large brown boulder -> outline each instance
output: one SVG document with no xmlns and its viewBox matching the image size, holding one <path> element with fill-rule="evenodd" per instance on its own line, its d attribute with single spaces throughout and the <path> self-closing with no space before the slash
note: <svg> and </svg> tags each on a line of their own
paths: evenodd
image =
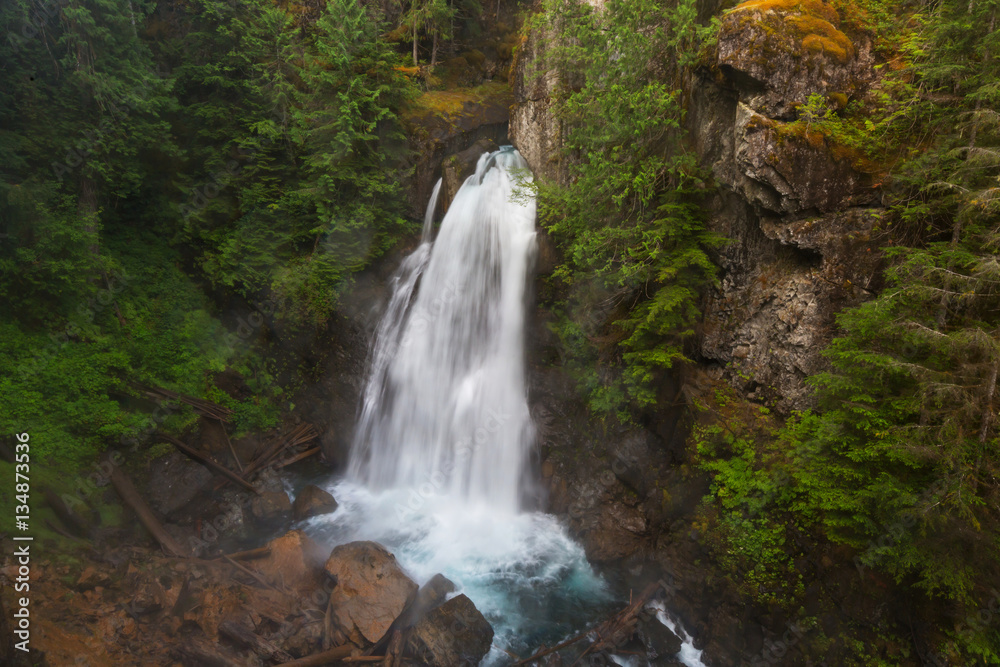
<svg viewBox="0 0 1000 667">
<path fill-rule="evenodd" d="M 268 556 L 252 563 L 269 582 L 283 585 L 287 589 L 299 591 L 312 591 L 322 583 L 322 572 L 325 550 L 300 530 L 293 530 L 271 541 L 267 545 L 270 551 Z"/>
<path fill-rule="evenodd" d="M 410 639 L 409 648 L 417 659 L 429 665 L 456 667 L 478 665 L 490 648 L 494 634 L 493 629 L 469 598 L 463 594 L 449 600 L 426 615 L 413 629 Z"/>
<path fill-rule="evenodd" d="M 330 493 L 314 485 L 306 485 L 296 496 L 292 506 L 294 518 L 300 520 L 319 515 L 334 512 L 338 507 L 338 503 Z"/>
<path fill-rule="evenodd" d="M 265 490 L 251 500 L 251 512 L 256 521 L 260 524 L 273 523 L 279 521 L 291 513 L 292 506 L 287 494 L 280 490 Z"/>
<path fill-rule="evenodd" d="M 840 29 L 840 18 L 833 6 L 821 0 L 751 0 L 741 4 L 724 16 L 719 34 L 718 61 L 721 68 L 747 92 L 746 102 L 756 111 L 773 118 L 786 118 L 793 114 L 797 105 L 805 103 L 812 93 L 844 102 L 862 92 L 874 77 L 873 60 L 869 41 L 856 42 Z"/>
<path fill-rule="evenodd" d="M 418 590 L 418 586 L 405 574 L 393 555 L 380 545 L 369 541 L 358 541 L 336 547 L 327 560 L 324 570 L 337 582 L 330 596 L 333 644 L 349 641 L 359 646 L 366 646 L 380 640 Z"/>
</svg>

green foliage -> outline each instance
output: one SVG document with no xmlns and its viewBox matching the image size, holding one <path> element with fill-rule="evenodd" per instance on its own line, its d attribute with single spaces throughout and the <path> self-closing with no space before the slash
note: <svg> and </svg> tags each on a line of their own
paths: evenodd
<svg viewBox="0 0 1000 667">
<path fill-rule="evenodd" d="M 563 124 L 567 184 L 541 182 L 537 187 L 541 222 L 555 238 L 565 258 L 555 274 L 571 291 L 557 329 L 571 357 L 567 362 L 590 397 L 593 410 L 622 412 L 630 400 L 639 406 L 653 402 L 656 375 L 685 359 L 682 347 L 696 320 L 698 291 L 714 278 L 714 268 L 704 250 L 718 241 L 705 230 L 698 203 L 706 185 L 683 146 L 682 109 L 679 87 L 681 60 L 706 33 L 693 20 L 693 3 L 683 2 L 667 11 L 653 2 L 610 2 L 601 13 L 576 0 L 550 0 L 533 27 L 555 34 L 543 60 L 533 67 L 554 70 L 566 79 L 557 94 L 555 109 Z M 657 65 L 675 62 L 664 72 Z"/>
<path fill-rule="evenodd" d="M 206 292 L 269 304 L 266 326 L 321 326 L 331 314 L 338 290 L 405 230 L 399 166 L 406 153 L 395 115 L 411 88 L 392 68 L 399 60 L 380 38 L 381 28 L 357 1 L 338 0 L 325 7 L 316 24 L 307 29 L 269 0 L 196 0 L 162 13 L 148 0 L 72 0 L 40 7 L 25 0 L 0 5 L 0 27 L 7 36 L 0 47 L 0 200 L 0 359 L 9 371 L 0 379 L 1 425 L 6 432 L 30 430 L 40 462 L 70 471 L 108 447 L 158 429 L 177 431 L 192 423 L 191 411 L 178 410 L 164 420 L 150 417 L 150 404 L 134 390 L 135 382 L 164 386 L 183 393 L 218 398 L 234 410 L 237 429 L 265 429 L 277 424 L 288 387 L 280 386 L 274 364 L 260 357 L 258 326 L 247 334 L 226 329 Z M 245 377 L 253 395 L 238 401 L 213 388 L 212 376 L 230 368 Z"/>
<path fill-rule="evenodd" d="M 694 428 L 691 436 L 699 467 L 713 474 L 710 492 L 703 501 L 703 510 L 712 522 L 709 545 L 721 569 L 739 592 L 747 599 L 761 604 L 777 604 L 789 608 L 795 607 L 803 591 L 802 577 L 794 568 L 793 560 L 797 553 L 788 534 L 796 528 L 789 518 L 789 511 L 799 492 L 792 482 L 789 464 L 775 438 L 775 429 L 765 409 L 740 402 L 727 390 L 718 392 L 714 402 L 714 414 L 702 416 L 702 422 Z"/>
<path fill-rule="evenodd" d="M 878 569 L 902 583 L 974 611 L 996 580 L 993 568 L 1000 555 L 997 539 L 1000 461 L 996 423 L 998 371 L 1000 367 L 1000 283 L 996 255 L 1000 215 L 1000 124 L 993 109 L 1000 99 L 995 3 L 938 3 L 929 14 L 917 18 L 918 27 L 906 49 L 913 65 L 907 74 L 926 97 L 910 100 L 897 118 L 905 120 L 911 137 L 925 137 L 925 150 L 915 153 L 895 172 L 885 287 L 875 299 L 838 315 L 839 334 L 825 351 L 831 370 L 809 378 L 818 398 L 818 408 L 790 420 L 781 435 L 793 492 L 781 507 L 798 521 L 820 528 L 830 540 L 857 548 L 857 564 Z M 997 632 L 981 626 L 956 634 L 947 651 L 950 660 L 967 664 L 987 664 L 1000 653 Z M 812 99 L 800 112 L 800 121 L 847 141 L 859 141 L 819 99 Z M 739 489 L 739 480 L 729 468 L 716 470 L 718 483 Z M 762 475 L 775 475 L 775 465 L 757 462 Z"/>
<path fill-rule="evenodd" d="M 411 92 L 407 79 L 393 67 L 398 58 L 379 37 L 380 27 L 355 0 L 335 0 L 317 24 L 314 45 L 316 55 L 300 73 L 309 93 L 301 95 L 301 107 L 296 110 L 295 140 L 303 146 L 305 174 L 291 205 L 306 212 L 309 228 L 302 231 L 313 240 L 314 250 L 278 272 L 272 289 L 325 319 L 332 311 L 319 304 L 330 303 L 329 292 L 348 274 L 364 267 L 371 257 L 381 254 L 406 227 L 398 164 L 405 153 L 405 140 L 397 119 L 397 111 Z"/>
</svg>

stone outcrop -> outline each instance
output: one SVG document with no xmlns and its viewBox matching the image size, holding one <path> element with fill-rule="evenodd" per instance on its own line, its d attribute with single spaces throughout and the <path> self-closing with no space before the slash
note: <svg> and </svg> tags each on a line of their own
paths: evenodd
<svg viewBox="0 0 1000 667">
<path fill-rule="evenodd" d="M 255 562 L 254 566 L 267 580 L 280 582 L 286 589 L 303 592 L 310 592 L 320 587 L 324 559 L 327 554 L 325 549 L 312 540 L 302 531 L 292 530 L 268 543 L 269 552 L 266 557 Z"/>
<path fill-rule="evenodd" d="M 513 100 L 510 89 L 506 85 L 494 82 L 475 89 L 459 89 L 447 91 L 429 91 L 416 100 L 402 118 L 411 146 L 418 157 L 414 165 L 413 183 L 408 189 L 410 197 L 410 214 L 415 218 L 422 218 L 435 182 L 441 175 L 441 165 L 446 157 L 465 150 L 481 139 L 487 139 L 497 144 L 508 143 L 509 108 Z"/>
<path fill-rule="evenodd" d="M 306 485 L 296 496 L 292 507 L 294 518 L 300 520 L 315 516 L 334 512 L 338 507 L 338 503 L 330 493 L 314 485 Z"/>
<path fill-rule="evenodd" d="M 769 117 L 793 119 L 798 105 L 806 103 L 810 95 L 819 94 L 845 105 L 848 99 L 862 93 L 874 78 L 874 59 L 870 40 L 853 40 L 840 29 L 840 18 L 836 9 L 822 0 L 752 0 L 741 4 L 724 16 L 718 38 L 718 67 L 739 85 L 750 108 Z"/>
<path fill-rule="evenodd" d="M 513 84 L 514 104 L 511 110 L 509 134 L 516 147 L 528 163 L 536 177 L 559 181 L 566 177 L 561 158 L 562 136 L 561 123 L 553 112 L 551 97 L 559 81 L 559 75 L 556 71 L 545 67 L 545 47 L 551 37 L 547 35 L 533 32 L 521 43 L 513 68 Z"/>
<path fill-rule="evenodd" d="M 878 271 L 868 242 L 879 221 L 880 196 L 873 184 L 878 180 L 857 150 L 841 144 L 798 116 L 807 102 L 837 111 L 854 99 L 863 99 L 878 80 L 870 37 L 848 33 L 835 9 L 821 0 L 749 0 L 723 15 L 713 66 L 687 80 L 687 128 L 695 150 L 718 187 L 708 206 L 710 228 L 731 241 L 715 253 L 721 279 L 706 301 L 700 350 L 703 360 L 724 366 L 731 381 L 744 395 L 770 404 L 784 412 L 811 404 L 804 377 L 825 367 L 821 352 L 833 333 L 835 312 L 865 299 Z M 555 86 L 571 75 L 547 69 L 545 58 L 549 37 L 535 30 L 520 48 L 514 68 L 514 100 L 510 129 L 511 139 L 540 178 L 564 180 L 561 127 L 550 106 Z M 615 511 L 622 545 L 632 541 L 640 524 L 624 520 L 629 511 Z M 706 0 L 700 14 L 707 16 L 719 7 Z"/>
<path fill-rule="evenodd" d="M 280 520 L 291 513 L 292 506 L 287 494 L 282 490 L 272 490 L 268 489 L 263 491 L 251 500 L 251 512 L 256 521 L 262 524 L 272 523 Z"/>
<path fill-rule="evenodd" d="M 358 646 L 366 646 L 379 641 L 417 592 L 418 587 L 403 571 L 392 554 L 378 543 L 362 541 L 338 546 L 331 552 L 324 571 L 337 582 L 329 598 L 333 644 L 349 641 Z"/>
<path fill-rule="evenodd" d="M 724 16 L 720 32 L 717 66 L 722 78 L 705 75 L 693 77 L 687 124 L 704 167 L 710 169 L 720 189 L 709 206 L 709 227 L 732 241 L 715 257 L 722 270 L 719 284 L 706 301 L 703 320 L 701 354 L 724 366 L 731 381 L 744 395 L 786 411 L 810 406 L 810 393 L 802 380 L 826 366 L 820 353 L 833 334 L 835 312 L 865 299 L 878 273 L 870 242 L 881 216 L 880 198 L 873 185 L 874 179 L 858 153 L 798 117 L 800 106 L 819 94 L 830 108 L 844 107 L 849 99 L 863 97 L 876 79 L 870 42 L 864 38 L 850 38 L 842 31 L 835 9 L 817 0 L 751 0 Z"/>
<path fill-rule="evenodd" d="M 493 629 L 467 596 L 460 594 L 431 611 L 413 627 L 408 647 L 417 659 L 428 665 L 446 665 L 458 667 L 476 667 L 490 649 L 494 633 Z"/>
<path fill-rule="evenodd" d="M 468 148 L 445 158 L 442 163 L 442 187 L 438 204 L 438 217 L 442 216 L 467 178 L 475 173 L 476 167 L 479 159 L 484 152 L 491 152 L 497 150 L 499 146 L 496 142 L 488 138 L 478 140 Z"/>
</svg>

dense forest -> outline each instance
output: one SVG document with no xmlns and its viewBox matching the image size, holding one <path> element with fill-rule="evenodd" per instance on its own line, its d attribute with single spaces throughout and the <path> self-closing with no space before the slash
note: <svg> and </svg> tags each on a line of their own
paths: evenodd
<svg viewBox="0 0 1000 667">
<path fill-rule="evenodd" d="M 57 485 L 114 448 L 153 457 L 152 431 L 180 434 L 197 420 L 192 411 L 153 412 L 140 387 L 156 386 L 218 402 L 232 410 L 237 432 L 266 431 L 292 410 L 295 393 L 315 378 L 302 342 L 337 325 L 340 303 L 358 273 L 419 233 L 406 199 L 416 155 L 402 119 L 421 94 L 457 86 L 443 63 L 499 27 L 501 8 L 460 0 L 277 2 L 270 0 L 5 0 L 0 10 L 0 425 L 5 435 L 31 429 L 36 480 Z M 807 377 L 813 407 L 782 414 L 766 401 L 751 404 L 725 386 L 686 404 L 689 463 L 712 479 L 699 514 L 718 568 L 749 604 L 798 611 L 807 585 L 794 567 L 803 543 L 836 545 L 862 575 L 906 591 L 936 626 L 924 664 L 1000 664 L 1000 430 L 997 419 L 1000 343 L 1000 4 L 996 1 L 754 0 L 746 4 L 827 13 L 873 41 L 879 80 L 863 98 L 810 95 L 788 115 L 790 134 L 838 152 L 878 183 L 880 215 L 870 235 L 880 268 L 857 304 L 838 313 L 822 371 Z M 599 423 L 642 424 L 658 409 L 660 388 L 702 364 L 697 345 L 705 296 L 719 280 L 718 253 L 731 241 L 707 226 L 705 203 L 718 186 L 694 152 L 687 115 L 694 78 L 715 76 L 720 16 L 737 6 L 678 0 L 545 0 L 536 6 L 504 4 L 504 11 L 551 41 L 527 76 L 563 73 L 552 109 L 563 124 L 562 178 L 536 179 L 540 226 L 558 249 L 558 260 L 541 293 L 552 301 L 561 360 Z M 890 645 L 910 646 L 909 631 L 890 625 L 874 630 Z M 238 399 L 218 386 L 227 372 L 240 375 L 250 392 Z M 857 664 L 901 664 L 857 642 Z M 15 504 L 5 487 L 2 508 Z"/>
</svg>

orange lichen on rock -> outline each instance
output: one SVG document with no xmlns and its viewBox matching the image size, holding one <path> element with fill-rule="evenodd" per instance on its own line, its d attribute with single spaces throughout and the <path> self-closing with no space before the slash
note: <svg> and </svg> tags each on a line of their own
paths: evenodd
<svg viewBox="0 0 1000 667">
<path fill-rule="evenodd" d="M 804 15 L 786 17 L 786 23 L 795 27 L 802 37 L 802 47 L 809 51 L 823 53 L 832 57 L 840 63 L 846 63 L 854 54 L 854 46 L 850 39 L 842 32 L 826 21 L 816 17 Z"/>
<path fill-rule="evenodd" d="M 838 24 L 840 20 L 838 12 L 835 8 L 821 0 L 750 0 L 740 4 L 731 11 L 735 12 L 745 10 L 756 10 L 760 11 L 777 10 L 785 12 L 796 12 L 813 15 L 821 18 L 832 24 Z"/>
<path fill-rule="evenodd" d="M 803 49 L 808 52 L 825 54 L 840 63 L 845 63 L 855 55 L 854 46 L 849 37 L 836 27 L 841 22 L 836 8 L 819 0 L 750 0 L 735 7 L 732 12 L 755 11 L 764 13 L 773 11 L 782 13 L 781 26 L 775 26 L 798 38 Z"/>
</svg>

